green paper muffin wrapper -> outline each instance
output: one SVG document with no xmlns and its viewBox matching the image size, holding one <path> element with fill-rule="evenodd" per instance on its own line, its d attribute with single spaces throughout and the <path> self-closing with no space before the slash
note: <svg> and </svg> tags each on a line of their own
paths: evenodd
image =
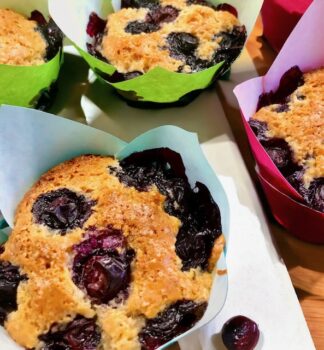
<svg viewBox="0 0 324 350">
<path fill-rule="evenodd" d="M 163 126 L 149 131 L 136 138 L 129 144 L 105 132 L 65 119 L 32 109 L 7 106 L 1 106 L 0 111 L 0 140 L 11 140 L 0 144 L 0 198 L 0 209 L 6 221 L 12 226 L 16 207 L 30 187 L 37 181 L 42 174 L 54 166 L 64 161 L 83 154 L 115 155 L 119 160 L 135 152 L 154 148 L 167 147 L 181 154 L 189 181 L 193 186 L 196 181 L 204 183 L 209 189 L 211 194 L 220 209 L 223 233 L 227 242 L 229 230 L 229 204 L 223 188 L 218 178 L 212 170 L 201 149 L 196 135 L 174 126 Z M 227 275 L 217 275 L 215 267 L 213 284 L 207 310 L 202 319 L 190 330 L 186 334 L 191 333 L 209 322 L 219 313 L 226 299 L 228 282 Z M 7 350 L 14 350 L 19 349 L 0 327 L 0 344 Z M 217 264 L 217 269 L 226 270 L 225 254 L 223 253 Z M 162 350 L 185 335 L 183 334 L 158 349 Z M 12 347 L 6 345 L 12 342 Z"/>
<path fill-rule="evenodd" d="M 133 79 L 116 83 L 110 83 L 100 77 L 101 80 L 117 89 L 121 94 L 127 98 L 145 102 L 168 103 L 176 102 L 185 95 L 195 90 L 200 90 L 209 86 L 213 79 L 216 73 L 220 70 L 222 63 L 221 63 L 202 71 L 190 74 L 173 72 L 160 67 L 157 67 L 142 75 Z M 89 16 L 92 12 L 96 12 L 101 18 L 106 18 L 111 13 L 120 8 L 120 1 L 108 0 L 99 0 L 95 1 L 81 0 L 49 0 L 49 10 L 51 15 L 57 24 L 68 38 L 74 43 L 81 55 L 95 72 L 111 75 L 116 71 L 115 67 L 92 56 L 87 51 L 86 43 L 91 41 L 86 32 L 86 28 L 89 20 Z M 212 3 L 217 4 L 225 2 L 235 7 L 238 12 L 240 22 L 246 26 L 248 35 L 252 29 L 262 5 L 263 0 L 231 0 L 225 1 L 213 0 Z"/>
<path fill-rule="evenodd" d="M 34 107 L 42 92 L 50 87 L 52 83 L 56 81 L 59 73 L 62 56 L 60 50 L 55 57 L 44 64 L 32 66 L 21 66 L 0 64 L 0 104 L 6 104 L 27 107 Z M 49 15 L 47 0 L 0 0 L 0 8 L 7 8 L 29 17 L 33 10 L 39 10 L 47 19 Z"/>
</svg>

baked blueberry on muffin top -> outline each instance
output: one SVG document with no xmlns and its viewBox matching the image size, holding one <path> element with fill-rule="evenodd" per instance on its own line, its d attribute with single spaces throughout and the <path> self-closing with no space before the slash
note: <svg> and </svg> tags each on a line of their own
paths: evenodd
<svg viewBox="0 0 324 350">
<path fill-rule="evenodd" d="M 208 68 L 224 60 L 227 68 L 239 54 L 244 44 L 246 37 L 246 31 L 237 18 L 235 9 L 228 5 L 213 6 L 207 1 L 165 0 L 148 1 L 142 0 L 124 0 L 120 10 L 108 16 L 107 20 L 100 19 L 94 12 L 90 17 L 87 32 L 94 40 L 88 44 L 89 52 L 115 66 L 118 72 L 123 75 L 125 79 L 130 79 L 140 75 L 158 66 L 174 72 L 192 73 Z"/>
<path fill-rule="evenodd" d="M 304 73 L 296 65 L 286 72 L 281 79 L 278 89 L 261 95 L 259 99 L 258 110 L 249 123 L 252 129 L 274 163 L 289 182 L 303 197 L 309 206 L 324 213 L 324 69 L 322 68 Z"/>
<path fill-rule="evenodd" d="M 61 32 L 52 20 L 47 21 L 39 11 L 33 11 L 30 18 L 28 18 L 16 12 L 9 9 L 0 9 L 0 64 L 19 65 L 28 66 L 39 65 L 53 58 L 57 53 L 62 45 L 63 36 Z"/>
<path fill-rule="evenodd" d="M 206 308 L 212 282 L 212 271 L 223 249 L 224 241 L 221 231 L 221 221 L 219 208 L 212 198 L 206 186 L 197 182 L 193 189 L 189 184 L 180 154 L 165 148 L 135 153 L 120 162 L 111 157 L 89 155 L 78 157 L 57 166 L 45 174 L 24 197 L 16 212 L 14 228 L 0 255 L 0 319 L 11 337 L 20 345 L 29 349 L 56 350 L 60 349 L 97 350 L 153 350 L 192 327 L 203 315 Z"/>
</svg>

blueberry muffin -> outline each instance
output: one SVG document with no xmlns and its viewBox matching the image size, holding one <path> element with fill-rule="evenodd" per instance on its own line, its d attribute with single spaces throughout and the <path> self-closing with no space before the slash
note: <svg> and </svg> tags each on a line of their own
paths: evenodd
<svg viewBox="0 0 324 350">
<path fill-rule="evenodd" d="M 260 95 L 257 113 L 249 121 L 250 126 L 274 163 L 289 182 L 302 196 L 307 204 L 320 212 L 324 212 L 324 69 L 320 68 L 303 74 L 296 65 L 286 72 L 281 79 L 279 89 Z"/>
<path fill-rule="evenodd" d="M 40 12 L 34 11 L 29 19 L 24 16 L 9 9 L 0 9 L 0 64 L 30 66 L 39 65 L 44 63 L 54 57 L 62 45 L 62 34 L 51 19 L 48 23 Z"/>
<path fill-rule="evenodd" d="M 228 5 L 220 5 L 216 7 L 203 0 L 157 0 L 153 1 L 139 0 L 123 0 L 121 9 L 115 13 L 110 14 L 106 20 L 101 20 L 94 12 L 90 17 L 87 32 L 93 40 L 88 46 L 88 51 L 93 55 L 113 65 L 122 79 L 130 79 L 147 72 L 156 67 L 161 67 L 173 72 L 193 73 L 213 66 L 221 61 L 225 61 L 225 69 L 229 66 L 239 54 L 244 44 L 246 37 L 246 31 L 237 18 L 236 10 Z"/>
<path fill-rule="evenodd" d="M 192 189 L 185 174 L 185 168 L 179 154 L 165 148 L 150 150 L 134 154 L 120 162 L 111 157 L 88 155 L 78 157 L 57 166 L 42 176 L 25 196 L 17 209 L 14 228 L 8 240 L 2 248 L 0 258 L 0 320 L 11 337 L 20 345 L 29 349 L 55 350 L 59 349 L 98 350 L 131 350 L 142 349 L 153 350 L 192 327 L 202 316 L 206 308 L 212 282 L 212 271 L 223 249 L 224 241 L 221 231 L 221 221 L 219 208 L 212 198 L 206 186 L 198 181 Z"/>
</svg>

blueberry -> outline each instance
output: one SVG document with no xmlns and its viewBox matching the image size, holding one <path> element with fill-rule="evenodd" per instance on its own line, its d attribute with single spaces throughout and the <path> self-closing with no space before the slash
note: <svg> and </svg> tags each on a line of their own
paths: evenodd
<svg viewBox="0 0 324 350">
<path fill-rule="evenodd" d="M 98 49 L 98 43 L 102 40 L 102 36 L 97 36 L 93 43 L 86 43 L 88 53 L 93 56 L 100 60 L 105 61 L 103 62 L 109 63 L 108 61 L 101 53 Z M 99 71 L 95 73 L 101 74 L 103 74 Z"/>
<path fill-rule="evenodd" d="M 63 38 L 64 36 L 62 32 L 51 17 L 47 23 L 47 21 L 41 12 L 36 10 L 31 13 L 30 20 L 36 21 L 38 25 L 38 29 L 41 33 L 45 39 L 48 44 L 46 50 L 46 60 L 48 61 L 55 57 L 55 56 L 63 45 Z"/>
<path fill-rule="evenodd" d="M 58 91 L 58 86 L 57 82 L 53 82 L 49 87 L 42 90 L 39 94 L 39 95 L 34 98 L 30 103 L 30 105 L 36 106 L 34 107 L 39 110 L 44 111 L 48 110 L 53 104 Z"/>
<path fill-rule="evenodd" d="M 250 319 L 244 316 L 236 316 L 227 321 L 224 325 L 222 329 L 222 339 L 224 343 L 228 350 L 253 350 L 258 342 L 260 333 L 258 327 L 256 323 Z"/>
<path fill-rule="evenodd" d="M 246 30 L 244 26 L 236 26 L 229 32 L 223 32 L 219 33 L 216 37 L 221 37 L 220 45 L 220 49 L 225 50 L 232 50 L 232 51 L 242 50 L 243 47 L 246 39 Z M 233 51 L 232 53 L 229 52 L 229 55 L 233 55 Z"/>
<path fill-rule="evenodd" d="M 255 322 L 248 318 L 244 316 L 235 316 L 227 321 L 224 325 L 222 331 L 222 338 L 224 344 L 228 350 L 253 350 L 256 346 L 259 340 L 260 332 L 258 326 Z"/>
<path fill-rule="evenodd" d="M 204 60 L 196 57 L 195 55 L 190 55 L 190 54 L 185 57 L 186 63 L 188 65 L 191 67 L 192 72 L 197 72 L 208 68 L 212 66 L 214 62 L 210 61 Z"/>
<path fill-rule="evenodd" d="M 270 105 L 274 103 L 276 103 L 276 97 L 274 92 L 273 91 L 269 91 L 271 92 L 263 93 L 261 94 L 258 99 L 258 102 L 256 110 L 257 111 L 261 109 L 263 107 Z M 285 100 L 284 102 L 286 102 Z"/>
<path fill-rule="evenodd" d="M 42 13 L 37 10 L 33 10 L 35 11 L 32 11 L 30 16 L 29 19 L 37 22 L 37 24 L 41 26 L 42 25 L 46 25 L 47 23 L 46 19 L 45 18 Z"/>
<path fill-rule="evenodd" d="M 48 23 L 45 27 L 41 27 L 41 31 L 43 35 L 48 43 L 46 54 L 47 61 L 48 61 L 55 57 L 59 50 L 63 45 L 63 40 L 64 36 L 62 32 L 56 24 L 53 19 L 50 19 Z"/>
<path fill-rule="evenodd" d="M 300 193 L 304 196 L 306 192 L 304 191 L 306 190 L 304 186 L 303 180 L 304 172 L 305 174 L 305 169 L 301 167 L 298 169 L 291 174 L 286 177 L 289 183 Z"/>
<path fill-rule="evenodd" d="M 61 234 L 65 234 L 67 230 L 83 226 L 84 222 L 89 218 L 92 212 L 92 206 L 94 206 L 96 202 L 88 199 L 85 197 L 65 188 L 61 188 L 41 195 L 37 198 L 32 208 L 32 212 L 37 223 L 46 225 L 50 228 L 59 230 Z"/>
<path fill-rule="evenodd" d="M 214 39 L 221 38 L 218 49 L 216 51 L 213 57 L 212 62 L 213 65 L 225 61 L 222 66 L 219 72 L 218 71 L 218 76 L 223 74 L 226 71 L 239 55 L 243 48 L 247 35 L 245 26 L 236 26 L 229 32 L 222 32 L 215 35 Z"/>
<path fill-rule="evenodd" d="M 169 44 L 169 48 L 172 55 L 176 56 L 187 55 L 192 53 L 195 51 L 199 44 L 199 39 L 195 36 L 189 33 L 181 32 L 173 32 L 168 35 L 167 40 Z"/>
<path fill-rule="evenodd" d="M 124 74 L 124 80 L 128 80 L 136 78 L 142 75 L 144 73 L 142 73 L 138 71 L 132 71 L 134 72 L 129 72 Z"/>
<path fill-rule="evenodd" d="M 304 84 L 303 74 L 299 67 L 298 66 L 294 66 L 288 70 L 282 77 L 280 80 L 279 86 L 276 92 L 277 98 L 282 101 L 283 100 L 291 94 L 300 86 Z"/>
<path fill-rule="evenodd" d="M 289 164 L 293 162 L 292 157 L 292 152 L 288 144 L 285 140 L 278 138 L 270 138 L 264 146 L 268 154 L 279 170 L 282 170 L 288 166 Z"/>
<path fill-rule="evenodd" d="M 125 28 L 125 32 L 133 34 L 133 35 L 143 33 L 151 33 L 156 31 L 160 29 L 160 27 L 158 24 L 147 22 L 137 21 L 133 21 L 129 23 L 128 23 L 126 27 Z"/>
<path fill-rule="evenodd" d="M 106 27 L 107 21 L 101 18 L 94 12 L 92 12 L 89 17 L 89 19 L 86 31 L 89 36 L 93 38 L 94 37 L 95 37 L 99 34 L 103 33 Z"/>
<path fill-rule="evenodd" d="M 159 314 L 156 318 L 147 320 L 146 324 L 139 334 L 139 338 L 142 345 L 142 350 L 154 350 L 180 334 L 183 333 L 194 326 L 202 317 L 207 307 L 207 303 L 197 303 L 187 300 L 183 300 L 175 303 Z"/>
<path fill-rule="evenodd" d="M 40 336 L 40 340 L 45 343 L 41 348 L 41 350 L 96 350 L 98 347 L 101 340 L 101 335 L 99 327 L 96 324 L 95 319 L 88 319 L 81 316 L 77 316 L 76 318 L 65 326 L 56 324 L 52 326 L 50 331 L 47 334 Z"/>
<path fill-rule="evenodd" d="M 130 267 L 131 262 L 135 253 L 131 250 L 126 250 L 126 241 L 121 231 L 109 228 L 100 231 L 92 227 L 87 233 L 90 237 L 73 248 L 76 252 L 73 264 L 73 280 L 75 284 L 86 291 L 94 304 L 106 304 L 110 301 L 118 296 L 120 292 L 126 293 L 130 280 L 130 276 L 131 272 Z"/>
<path fill-rule="evenodd" d="M 324 177 L 320 177 L 322 178 L 318 178 L 311 182 L 311 183 L 307 192 L 307 200 L 310 206 L 315 209 L 321 212 L 324 212 Z"/>
<path fill-rule="evenodd" d="M 307 189 L 304 184 L 303 177 L 306 169 L 300 166 L 297 170 L 287 177 L 288 182 L 300 193 L 310 207 L 321 212 L 324 212 L 324 178 L 322 177 L 313 180 Z"/>
<path fill-rule="evenodd" d="M 281 104 L 274 110 L 278 113 L 286 112 L 290 110 L 289 105 L 286 103 L 282 104 Z"/>
<path fill-rule="evenodd" d="M 17 294 L 17 289 L 20 282 L 25 280 L 28 278 L 24 275 L 21 275 L 18 267 L 13 265 L 8 262 L 0 261 L 0 323 L 2 326 L 6 318 L 7 314 L 17 309 L 17 300 L 16 302 Z"/>
<path fill-rule="evenodd" d="M 1 306 L 0 307 L 0 325 L 3 326 L 5 321 L 7 317 L 7 315 L 10 311 L 8 311 L 8 308 L 6 309 Z M 13 308 L 13 310 L 10 310 L 12 311 L 17 307 Z"/>
<path fill-rule="evenodd" d="M 209 191 L 206 186 L 201 183 L 197 182 L 195 188 L 186 199 L 186 203 L 187 207 L 181 218 L 183 223 L 177 236 L 176 243 L 176 253 L 181 258 L 183 265 L 183 270 L 187 270 L 199 267 L 205 270 L 208 266 L 208 262 L 215 240 L 221 233 L 221 227 L 220 212 L 218 207 L 211 196 Z"/>
<path fill-rule="evenodd" d="M 163 7 L 158 6 L 153 8 L 152 8 L 150 12 L 146 15 L 145 21 L 133 21 L 127 24 L 125 28 L 125 32 L 133 34 L 147 33 L 151 33 L 160 30 L 160 24 L 173 21 L 178 15 L 179 11 L 175 8 L 171 6 L 167 6 Z"/>
<path fill-rule="evenodd" d="M 107 303 L 116 297 L 120 291 L 126 289 L 130 281 L 130 267 L 128 262 L 124 255 L 115 253 L 107 253 L 106 256 L 93 256 L 87 261 L 83 267 L 83 272 L 82 283 L 92 301 L 98 304 Z"/>
<path fill-rule="evenodd" d="M 154 9 L 147 14 L 146 19 L 145 21 L 154 24 L 166 23 L 174 21 L 177 17 L 180 11 L 172 6 L 165 6 L 163 7 L 158 7 Z"/>
<path fill-rule="evenodd" d="M 294 161 L 293 157 L 293 153 L 288 143 L 284 139 L 276 138 L 271 138 L 266 135 L 267 129 L 268 131 L 267 123 L 252 118 L 249 120 L 249 124 L 258 139 L 263 146 L 266 151 L 271 159 L 285 177 L 288 177 L 292 175 L 296 172 L 301 170 L 301 167 Z M 290 181 L 294 182 L 293 176 Z M 296 182 L 295 187 L 299 187 Z"/>
<path fill-rule="evenodd" d="M 303 74 L 298 66 L 294 66 L 288 70 L 282 77 L 280 81 L 279 86 L 277 90 L 264 93 L 259 96 L 259 102 L 258 100 L 257 111 L 263 107 L 273 104 L 286 104 L 290 95 L 300 86 L 304 84 Z"/>
<path fill-rule="evenodd" d="M 111 227 L 106 227 L 108 228 L 98 230 L 96 227 L 91 226 L 86 232 L 88 238 L 79 244 L 74 247 L 75 252 L 81 257 L 89 256 L 98 250 L 103 249 L 112 252 L 117 249 L 122 249 L 126 248 L 126 242 L 121 230 L 117 230 Z"/>
<path fill-rule="evenodd" d="M 183 179 L 186 183 L 188 180 L 185 173 L 185 168 L 180 155 L 177 153 L 167 148 L 158 148 L 134 153 L 121 161 L 120 164 L 122 171 L 112 168 L 109 169 L 119 178 L 121 182 L 128 186 L 136 187 L 137 190 L 142 191 L 146 191 L 149 187 L 155 183 L 162 187 L 164 178 L 171 181 L 178 178 Z M 167 193 L 168 188 L 164 189 Z"/>
<path fill-rule="evenodd" d="M 268 141 L 269 139 L 269 138 L 266 134 L 268 130 L 268 127 L 266 122 L 260 121 L 256 119 L 251 118 L 249 121 L 249 124 L 254 133 L 260 142 L 263 141 Z"/>
<path fill-rule="evenodd" d="M 94 12 L 92 12 L 89 17 L 89 19 L 87 27 L 87 34 L 93 39 L 92 43 L 87 43 L 87 49 L 90 54 L 95 57 L 99 59 L 108 63 L 109 63 L 107 59 L 102 55 L 98 49 L 102 41 L 102 40 L 105 30 L 107 23 L 107 21 L 101 18 Z"/>
</svg>

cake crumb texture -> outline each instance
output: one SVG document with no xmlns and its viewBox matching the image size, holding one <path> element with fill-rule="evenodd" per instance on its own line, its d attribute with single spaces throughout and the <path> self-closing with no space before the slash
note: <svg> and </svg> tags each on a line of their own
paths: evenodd
<svg viewBox="0 0 324 350">
<path fill-rule="evenodd" d="M 41 33 L 37 29 L 37 24 L 35 21 L 29 20 L 24 16 L 9 9 L 0 9 L 0 64 L 17 65 L 30 66 L 35 65 L 39 65 L 45 62 L 46 49 L 47 44 Z"/>
</svg>

